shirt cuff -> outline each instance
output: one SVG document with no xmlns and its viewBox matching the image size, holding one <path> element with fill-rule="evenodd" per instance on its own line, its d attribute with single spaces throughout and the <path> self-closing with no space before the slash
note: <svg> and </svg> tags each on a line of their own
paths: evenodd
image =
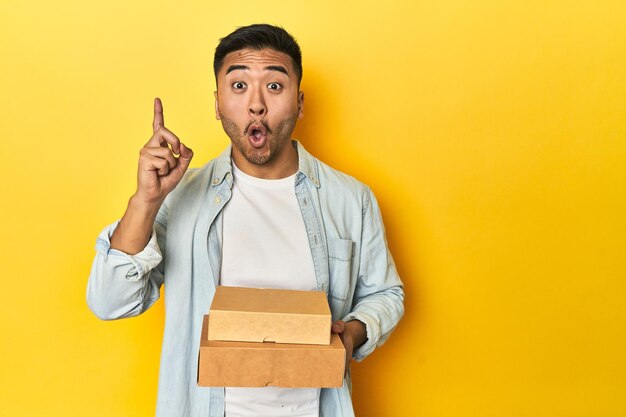
<svg viewBox="0 0 626 417">
<path fill-rule="evenodd" d="M 156 233 L 154 227 L 149 241 L 144 249 L 140 252 L 134 255 L 130 255 L 116 249 L 111 248 L 110 243 L 110 238 L 120 222 L 116 222 L 106 227 L 99 235 L 96 242 L 96 251 L 101 254 L 104 258 L 105 263 L 109 261 L 109 257 L 117 263 L 127 261 L 131 262 L 132 266 L 126 274 L 125 278 L 132 281 L 138 280 L 147 273 L 156 267 L 162 261 L 162 254 L 158 245 Z"/>
<path fill-rule="evenodd" d="M 373 352 L 380 337 L 380 327 L 375 319 L 371 316 L 363 312 L 356 311 L 348 314 L 342 320 L 346 322 L 354 320 L 358 320 L 365 324 L 367 335 L 367 341 L 361 346 L 353 351 L 353 359 L 358 362 L 362 361 L 366 357 Z"/>
</svg>

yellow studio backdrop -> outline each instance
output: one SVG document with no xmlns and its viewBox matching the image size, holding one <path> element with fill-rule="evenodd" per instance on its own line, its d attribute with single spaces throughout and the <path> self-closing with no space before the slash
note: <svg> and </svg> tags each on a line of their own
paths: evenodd
<svg viewBox="0 0 626 417">
<path fill-rule="evenodd" d="M 150 416 L 154 414 L 164 310 L 162 300 L 141 317 L 113 322 L 100 322 L 86 307 L 85 290 L 98 232 L 121 216 L 134 189 L 138 151 L 151 135 L 152 101 L 156 95 L 163 99 L 166 125 L 194 149 L 197 168 L 226 147 L 228 140 L 214 117 L 212 57 L 218 39 L 242 24 L 265 22 L 282 25 L 296 36 L 304 53 L 305 115 L 294 134 L 319 158 L 369 184 L 379 198 L 391 247 L 406 288 L 406 316 L 388 343 L 361 364 L 353 364 L 355 408 L 358 416 L 489 417 L 626 416 L 626 13 L 624 1 L 530 1 L 276 2 L 4 0 L 0 1 L 0 130 L 2 134 L 1 274 L 0 413 L 4 416 Z"/>
</svg>

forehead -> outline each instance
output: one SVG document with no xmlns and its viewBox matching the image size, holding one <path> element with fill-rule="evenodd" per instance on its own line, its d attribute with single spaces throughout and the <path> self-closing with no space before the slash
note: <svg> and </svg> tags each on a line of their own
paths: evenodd
<svg viewBox="0 0 626 417">
<path fill-rule="evenodd" d="M 258 69 L 270 66 L 282 66 L 286 69 L 290 76 L 295 76 L 292 60 L 290 56 L 286 54 L 269 48 L 258 50 L 248 48 L 230 52 L 224 59 L 219 75 L 224 76 L 229 67 L 235 65 L 243 65 L 248 67 L 251 69 Z"/>
</svg>

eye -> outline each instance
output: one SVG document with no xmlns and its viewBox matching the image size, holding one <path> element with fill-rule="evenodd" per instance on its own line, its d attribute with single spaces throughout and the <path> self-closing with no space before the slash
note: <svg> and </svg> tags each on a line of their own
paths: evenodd
<svg viewBox="0 0 626 417">
<path fill-rule="evenodd" d="M 246 88 L 247 87 L 245 83 L 240 81 L 239 81 L 232 83 L 232 88 L 235 90 L 242 90 Z"/>
<path fill-rule="evenodd" d="M 282 85 L 278 83 L 274 82 L 267 85 L 267 88 L 271 90 L 277 91 L 282 89 Z"/>
</svg>

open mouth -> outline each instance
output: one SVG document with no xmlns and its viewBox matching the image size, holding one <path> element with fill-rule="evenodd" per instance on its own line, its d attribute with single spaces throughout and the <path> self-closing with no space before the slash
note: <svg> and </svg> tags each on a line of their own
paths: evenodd
<svg viewBox="0 0 626 417">
<path fill-rule="evenodd" d="M 250 143 L 256 148 L 260 148 L 264 146 L 267 138 L 267 129 L 262 125 L 253 124 L 248 129 L 248 138 Z"/>
</svg>

